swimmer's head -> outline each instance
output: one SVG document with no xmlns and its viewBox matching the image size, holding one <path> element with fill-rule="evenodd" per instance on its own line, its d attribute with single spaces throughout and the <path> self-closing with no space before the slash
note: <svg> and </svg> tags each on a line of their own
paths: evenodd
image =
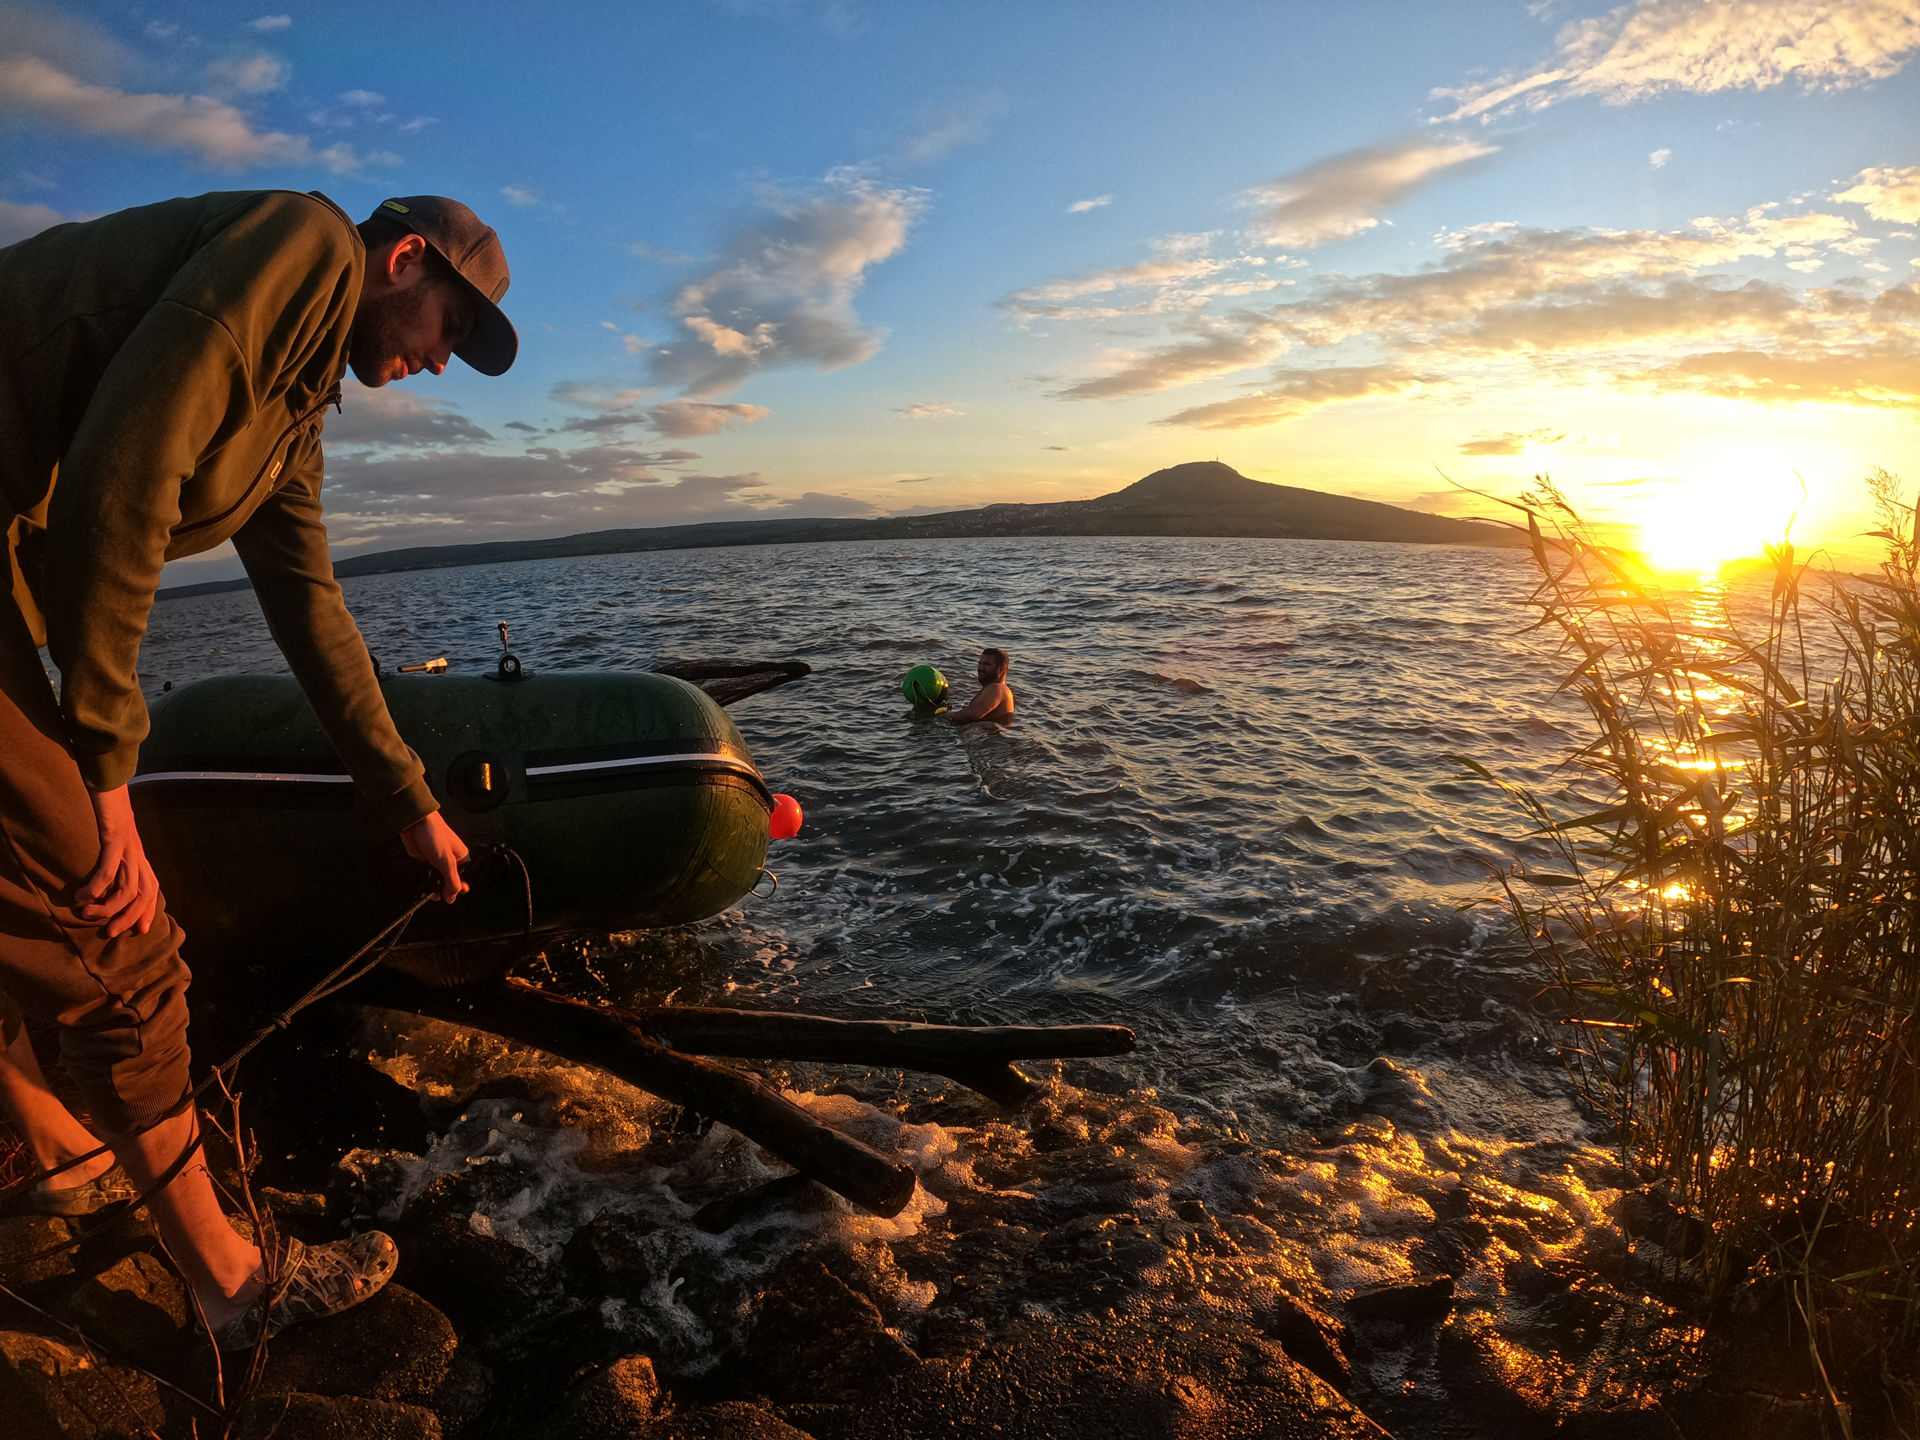
<svg viewBox="0 0 1920 1440">
<path fill-rule="evenodd" d="M 1009 656 L 1004 650 L 996 648 L 987 648 L 980 655 L 977 672 L 982 683 L 1005 680 L 1009 665 Z"/>
</svg>

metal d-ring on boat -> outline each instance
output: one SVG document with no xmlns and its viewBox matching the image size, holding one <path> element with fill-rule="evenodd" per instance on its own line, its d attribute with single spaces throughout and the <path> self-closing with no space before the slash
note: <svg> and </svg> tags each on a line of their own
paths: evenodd
<svg viewBox="0 0 1920 1440">
<path fill-rule="evenodd" d="M 731 718 L 694 684 L 661 674 L 550 672 L 499 683 L 493 676 L 392 675 L 381 684 L 400 734 L 420 756 L 446 819 L 474 852 L 507 846 L 526 864 L 526 885 L 480 885 L 457 906 L 428 906 L 407 935 L 410 950 L 475 954 L 543 932 L 627 930 L 689 923 L 727 910 L 755 887 L 767 855 L 772 796 Z M 132 792 L 142 832 L 171 908 L 204 958 L 210 947 L 253 956 L 337 955 L 418 889 L 420 869 L 404 859 L 390 829 L 366 807 L 291 676 L 236 676 L 201 681 L 158 697 Z"/>
</svg>

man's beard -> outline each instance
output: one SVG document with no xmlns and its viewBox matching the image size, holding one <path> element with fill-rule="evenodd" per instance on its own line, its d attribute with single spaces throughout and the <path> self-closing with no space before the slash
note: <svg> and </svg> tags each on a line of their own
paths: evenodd
<svg viewBox="0 0 1920 1440">
<path fill-rule="evenodd" d="M 390 378 L 387 373 L 390 362 L 400 357 L 403 337 L 425 306 L 429 286 L 420 284 L 380 297 L 363 301 L 349 335 L 348 359 L 350 367 L 361 383 L 376 388 Z"/>
</svg>

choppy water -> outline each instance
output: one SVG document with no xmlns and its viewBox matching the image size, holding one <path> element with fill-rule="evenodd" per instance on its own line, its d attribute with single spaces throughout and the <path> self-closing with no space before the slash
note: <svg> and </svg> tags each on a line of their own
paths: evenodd
<svg viewBox="0 0 1920 1440">
<path fill-rule="evenodd" d="M 732 712 L 771 783 L 803 803 L 804 834 L 774 848 L 777 895 L 750 901 L 708 941 L 733 961 L 737 1001 L 983 1021 L 1115 1018 L 1140 1027 L 1145 1045 L 1128 1071 L 1177 1102 L 1235 1118 L 1254 1132 L 1301 1123 L 1350 1087 L 1346 1064 L 1467 1039 L 1481 1071 L 1497 1072 L 1500 1044 L 1525 1038 L 1499 1010 L 1519 980 L 1505 948 L 1487 943 L 1500 918 L 1458 912 L 1520 848 L 1518 816 L 1449 756 L 1464 753 L 1522 782 L 1543 784 L 1578 723 L 1522 629 L 1530 562 L 1515 551 L 1296 541 L 1076 539 L 794 546 L 655 553 L 422 572 L 347 581 L 347 595 L 372 649 L 390 666 L 446 654 L 457 671 L 491 667 L 501 619 L 530 669 L 633 668 L 705 654 L 807 660 L 817 673 Z M 248 593 L 171 600 L 158 608 L 142 661 L 148 688 L 219 673 L 283 668 Z M 897 679 L 913 663 L 938 664 L 965 697 L 979 648 L 1007 648 L 1019 711 L 1015 724 L 958 729 L 908 716 Z M 1499 1126 L 1512 1118 L 1473 1100 L 1474 1119 Z"/>
<path fill-rule="evenodd" d="M 1543 1210 L 1568 1204 L 1568 1144 L 1586 1134 L 1528 1001 L 1540 985 L 1494 908 L 1464 909 L 1524 846 L 1521 817 L 1453 753 L 1550 792 L 1583 717 L 1552 689 L 1552 665 L 1523 631 L 1531 562 L 1520 552 L 1296 541 L 1048 539 L 700 550 L 478 567 L 349 580 L 346 593 L 372 648 L 389 666 L 446 654 L 458 671 L 492 666 L 501 619 L 529 669 L 620 668 L 709 655 L 808 660 L 816 673 L 732 710 L 767 779 L 806 808 L 803 835 L 773 849 L 778 892 L 687 933 L 610 942 L 591 957 L 611 991 L 840 1014 L 980 1022 L 1118 1021 L 1140 1032 L 1137 1056 L 1066 1069 L 1082 1088 L 1145 1092 L 1177 1120 L 1284 1150 L 1353 1120 L 1387 1087 L 1390 1145 L 1374 1134 L 1320 1200 L 1315 1262 L 1329 1291 L 1403 1270 L 1409 1214 L 1478 1165 L 1505 1194 L 1530 1186 Z M 516 1101 L 475 1104 L 424 1159 L 404 1162 L 390 1212 L 437 1175 L 489 1156 L 531 1177 L 473 1225 L 549 1252 L 597 1214 L 630 1213 L 671 1229 L 717 1182 L 762 1174 L 736 1153 L 608 1191 L 603 1166 L 576 1167 L 581 1141 L 521 1122 Z M 215 673 L 281 668 L 249 594 L 171 600 L 157 608 L 142 664 L 149 690 Z M 938 664 L 967 696 L 978 649 L 1008 649 L 1018 720 L 962 730 L 908 716 L 897 679 L 913 663 Z M 809 1102 L 858 1111 L 920 1165 L 930 1193 L 894 1229 L 938 1215 L 968 1134 L 890 1120 L 843 1094 Z M 474 1083 L 474 1051 L 432 1050 L 415 1029 L 393 1040 L 395 1073 L 446 1096 Z M 670 1289 L 646 1330 L 700 1336 L 714 1323 L 676 1310 Z M 712 1266 L 715 1242 L 682 1227 L 678 1264 Z"/>
</svg>

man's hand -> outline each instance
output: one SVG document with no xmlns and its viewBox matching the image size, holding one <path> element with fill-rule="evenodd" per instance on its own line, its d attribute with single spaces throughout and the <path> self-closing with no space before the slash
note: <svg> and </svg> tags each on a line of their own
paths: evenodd
<svg viewBox="0 0 1920 1440">
<path fill-rule="evenodd" d="M 401 840 L 408 855 L 438 871 L 443 879 L 441 899 L 449 904 L 470 888 L 460 875 L 459 864 L 468 858 L 468 849 L 438 812 L 433 812 L 401 830 Z"/>
<path fill-rule="evenodd" d="M 145 936 L 158 916 L 162 901 L 159 884 L 143 850 L 126 785 L 110 791 L 89 792 L 100 841 L 100 857 L 94 870 L 76 890 L 76 912 L 83 921 L 101 925 L 110 939 L 130 931 Z"/>
</svg>

